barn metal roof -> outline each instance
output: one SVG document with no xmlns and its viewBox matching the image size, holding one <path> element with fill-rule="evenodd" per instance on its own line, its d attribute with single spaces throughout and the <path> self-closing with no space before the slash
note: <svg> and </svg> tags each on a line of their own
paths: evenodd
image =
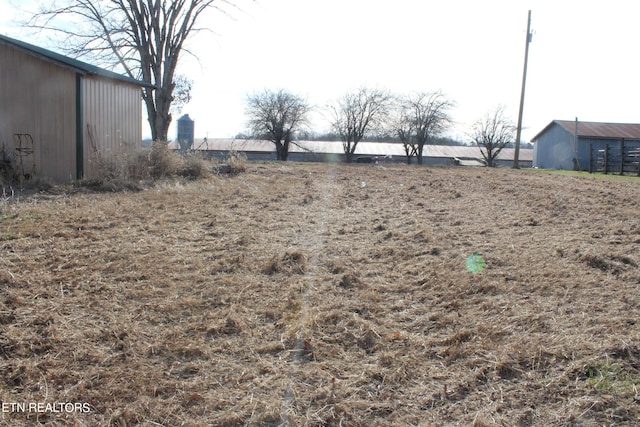
<svg viewBox="0 0 640 427">
<path fill-rule="evenodd" d="M 59 65 L 80 73 L 90 75 L 96 75 L 129 83 L 134 84 L 139 86 L 154 87 L 153 85 L 92 65 L 34 45 L 18 40 L 0 34 L 0 45 L 7 45 L 43 60 L 55 63 Z"/>
<path fill-rule="evenodd" d="M 578 121 L 578 136 L 586 138 L 636 139 L 640 139 L 640 124 L 620 123 L 588 122 Z M 566 120 L 554 120 L 531 140 L 535 141 L 553 125 L 558 124 L 572 134 L 575 132 L 576 125 L 576 121 Z"/>
<path fill-rule="evenodd" d="M 194 150 L 215 151 L 268 152 L 275 151 L 272 141 L 262 140 L 217 138 L 205 139 L 198 139 L 193 143 Z M 448 158 L 483 158 L 477 146 L 424 145 L 423 157 Z M 381 157 L 389 155 L 399 157 L 405 156 L 403 144 L 395 143 L 371 142 L 358 142 L 355 153 L 356 156 L 377 156 Z M 342 141 L 293 141 L 290 146 L 290 152 L 310 152 L 328 154 L 340 154 L 344 153 Z M 506 148 L 499 153 L 497 158 L 501 160 L 512 160 L 514 156 L 514 149 Z M 533 149 L 521 149 L 519 155 L 520 161 L 533 161 Z M 178 144 L 174 142 L 170 144 L 170 148 L 176 148 Z"/>
</svg>

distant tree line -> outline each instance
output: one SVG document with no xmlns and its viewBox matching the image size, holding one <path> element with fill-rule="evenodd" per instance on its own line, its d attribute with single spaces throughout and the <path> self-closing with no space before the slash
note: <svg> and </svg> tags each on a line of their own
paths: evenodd
<svg viewBox="0 0 640 427">
<path fill-rule="evenodd" d="M 341 141 L 347 162 L 352 162 L 357 145 L 362 141 L 388 142 L 402 144 L 409 165 L 415 157 L 417 163 L 422 164 L 425 145 L 473 145 L 478 146 L 488 166 L 493 166 L 495 159 L 502 149 L 514 143 L 515 125 L 504 113 L 504 108 L 500 106 L 472 125 L 468 134 L 469 144 L 444 136 L 453 124 L 450 111 L 456 104 L 441 91 L 416 92 L 394 96 L 386 90 L 362 87 L 345 94 L 326 107 L 330 114 L 331 132 L 316 134 L 308 128 L 311 107 L 305 98 L 282 89 L 275 91 L 266 89 L 248 96 L 246 111 L 250 132 L 247 136 L 239 133 L 238 137 L 264 139 L 274 143 L 278 160 L 287 160 L 289 147 L 294 140 L 316 140 Z"/>
<path fill-rule="evenodd" d="M 339 135 L 333 132 L 317 133 L 309 131 L 302 131 L 297 134 L 299 140 L 310 141 L 339 141 L 341 140 Z M 403 142 L 397 135 L 391 134 L 385 134 L 381 135 L 362 138 L 362 142 L 401 143 Z M 463 141 L 462 141 L 446 136 L 439 136 L 432 138 L 432 145 L 461 146 L 469 145 Z M 246 137 L 249 135 L 242 134 L 238 134 Z"/>
</svg>

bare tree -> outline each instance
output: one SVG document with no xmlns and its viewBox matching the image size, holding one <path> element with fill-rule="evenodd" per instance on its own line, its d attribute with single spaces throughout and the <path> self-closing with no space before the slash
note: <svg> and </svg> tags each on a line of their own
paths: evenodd
<svg viewBox="0 0 640 427">
<path fill-rule="evenodd" d="M 423 155 L 424 145 L 429 143 L 431 139 L 439 136 L 453 123 L 449 111 L 455 104 L 440 91 L 420 92 L 400 97 L 397 104 L 396 116 L 393 122 L 393 130 L 403 143 L 408 164 L 410 164 L 412 157 L 416 157 L 419 164 L 423 164 Z"/>
<path fill-rule="evenodd" d="M 387 92 L 382 90 L 363 87 L 354 92 L 348 93 L 338 100 L 336 104 L 330 107 L 333 113 L 332 125 L 335 131 L 341 138 L 347 162 L 352 162 L 354 153 L 357 145 L 365 136 L 369 136 L 381 131 L 389 114 L 390 102 L 391 98 Z"/>
<path fill-rule="evenodd" d="M 289 147 L 297 131 L 307 124 L 310 107 L 305 99 L 282 89 L 276 92 L 268 90 L 248 96 L 246 113 L 249 118 L 249 124 L 254 136 L 267 139 L 275 144 L 278 160 L 286 161 L 289 153 Z"/>
<path fill-rule="evenodd" d="M 486 114 L 483 118 L 478 120 L 472 125 L 470 135 L 472 142 L 480 148 L 480 151 L 488 166 L 493 168 L 496 158 L 503 148 L 514 141 L 516 129 L 516 125 L 505 114 L 503 106 L 498 106 L 492 111 Z"/>
<path fill-rule="evenodd" d="M 185 49 L 185 42 L 192 33 L 201 30 L 195 25 L 204 13 L 213 9 L 220 10 L 219 4 L 231 4 L 226 0 L 183 0 L 169 1 L 147 0 L 53 0 L 40 6 L 40 11 L 31 18 L 29 26 L 54 31 L 64 36 L 62 45 L 66 53 L 78 57 L 88 56 L 97 61 L 111 65 L 115 69 L 121 69 L 129 76 L 150 84 L 142 89 L 142 97 L 146 107 L 153 140 L 166 141 L 171 119 L 171 105 L 174 100 L 175 81 L 174 76 L 180 55 Z"/>
</svg>

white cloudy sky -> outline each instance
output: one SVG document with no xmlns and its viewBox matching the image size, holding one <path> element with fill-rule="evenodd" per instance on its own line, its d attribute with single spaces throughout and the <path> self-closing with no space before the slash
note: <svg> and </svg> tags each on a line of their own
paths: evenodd
<svg viewBox="0 0 640 427">
<path fill-rule="evenodd" d="M 195 81 L 193 101 L 184 109 L 196 123 L 196 136 L 227 137 L 244 130 L 244 107 L 247 94 L 264 89 L 286 89 L 304 96 L 320 109 L 346 92 L 363 85 L 385 88 L 393 92 L 441 90 L 458 104 L 451 113 L 457 124 L 449 135 L 463 139 L 468 125 L 499 104 L 505 105 L 512 120 L 517 120 L 524 57 L 527 11 L 532 10 L 533 41 L 530 46 L 522 140 L 528 140 L 554 119 L 619 122 L 640 122 L 640 2 L 636 0 L 611 0 L 607 2 L 589 2 L 570 0 L 452 0 L 443 1 L 409 0 L 380 1 L 362 0 L 235 0 L 241 11 L 231 11 L 233 20 L 219 13 L 203 23 L 216 33 L 200 33 L 191 43 L 190 48 L 199 60 L 185 57 L 181 71 Z M 29 40 L 27 31 L 10 23 L 15 0 L 0 0 L 0 32 L 13 37 Z M 321 114 L 316 114 L 314 130 L 323 131 L 329 127 Z"/>
</svg>

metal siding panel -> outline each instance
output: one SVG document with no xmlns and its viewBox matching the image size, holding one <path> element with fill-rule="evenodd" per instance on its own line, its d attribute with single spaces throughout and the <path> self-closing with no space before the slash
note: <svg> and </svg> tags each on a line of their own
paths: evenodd
<svg viewBox="0 0 640 427">
<path fill-rule="evenodd" d="M 83 78 L 82 85 L 82 89 L 83 97 L 81 102 L 82 106 L 83 114 L 81 127 L 81 131 L 83 135 L 83 162 L 84 176 L 87 177 L 93 176 L 93 165 L 87 160 L 91 157 L 92 151 L 92 143 L 90 139 L 90 134 L 87 128 L 87 123 L 94 123 L 94 112 L 92 108 L 92 103 L 87 101 L 95 98 L 94 89 L 95 91 L 95 86 L 91 84 L 89 79 Z"/>
<path fill-rule="evenodd" d="M 84 128 L 86 141 L 85 146 L 85 168 L 87 177 L 94 176 L 98 172 L 95 167 L 96 154 L 90 140 L 87 128 L 91 125 L 95 130 L 95 143 L 100 153 L 106 157 L 117 156 L 127 143 L 139 148 L 141 141 L 141 130 L 140 126 L 141 118 L 141 111 L 137 106 L 140 102 L 140 91 L 139 87 L 116 81 L 93 77 L 85 79 L 86 96 L 84 102 L 86 114 Z"/>
<path fill-rule="evenodd" d="M 585 141 L 584 139 L 579 137 L 578 140 L 577 152 L 577 156 L 579 164 L 579 170 L 587 171 L 589 170 L 590 152 L 590 145 L 589 141 Z"/>
<path fill-rule="evenodd" d="M 27 133 L 33 136 L 34 141 L 36 169 L 38 176 L 65 182 L 74 171 L 74 112 L 75 75 L 70 71 L 33 57 L 3 44 L 0 48 L 0 55 L 3 59 L 0 64 L 0 144 L 4 143 L 9 149 L 13 150 L 13 133 Z"/>
<path fill-rule="evenodd" d="M 76 179 L 81 179 L 84 175 L 84 139 L 83 132 L 79 124 L 83 123 L 83 115 L 84 113 L 82 103 L 83 96 L 82 85 L 82 75 L 76 72 L 76 83 L 75 104 L 76 108 L 75 121 L 76 125 L 75 130 L 75 139 L 76 175 Z"/>
<path fill-rule="evenodd" d="M 573 169 L 574 150 L 572 144 L 573 134 L 569 133 L 561 126 L 555 123 L 542 134 L 538 135 L 536 142 L 536 162 L 534 166 L 547 169 Z"/>
</svg>

